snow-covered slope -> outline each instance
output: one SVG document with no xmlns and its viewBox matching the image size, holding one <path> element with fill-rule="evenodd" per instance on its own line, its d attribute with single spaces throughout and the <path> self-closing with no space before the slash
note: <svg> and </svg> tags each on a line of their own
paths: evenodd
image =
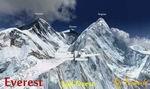
<svg viewBox="0 0 150 89">
<path fill-rule="evenodd" d="M 46 62 L 50 63 L 52 59 L 53 60 L 55 56 L 55 53 L 60 47 L 65 45 L 63 37 L 51 27 L 47 22 L 42 19 L 38 19 L 33 23 L 28 25 L 27 27 L 25 26 L 18 28 L 11 28 L 4 30 L 0 32 L 0 79 L 2 79 L 7 76 L 12 77 L 16 76 L 21 77 L 19 76 L 21 73 L 28 73 L 23 71 L 25 71 L 30 69 L 35 66 L 40 65 L 42 64 L 38 64 L 43 62 L 41 61 L 51 60 Z M 58 65 L 63 62 L 63 61 L 56 64 Z M 32 71 L 31 69 L 29 73 Z M 25 76 L 27 74 L 23 75 Z M 48 67 L 47 69 L 49 69 Z M 41 71 L 40 69 L 39 71 Z M 46 64 L 45 65 L 46 67 Z"/>
<path fill-rule="evenodd" d="M 100 18 L 86 29 L 78 36 L 77 32 L 71 31 L 57 32 L 45 21 L 43 19 L 39 19 L 32 23 L 18 28 L 11 28 L 0 32 L 0 55 L 0 72 L 0 80 L 7 76 L 12 77 L 15 79 L 19 78 L 22 79 L 42 79 L 44 82 L 44 89 L 64 89 L 63 84 L 62 86 L 61 81 L 73 81 L 88 82 L 92 82 L 97 85 L 89 87 L 85 86 L 73 86 L 68 89 L 117 89 L 114 83 L 116 78 L 123 80 L 127 77 L 133 80 L 150 80 L 150 55 L 143 53 L 133 49 L 134 48 L 128 46 L 124 40 L 118 39 L 112 30 L 107 24 L 104 19 Z M 144 89 L 144 86 L 127 86 L 124 82 L 120 82 L 122 89 Z M 73 55 L 75 52 L 85 53 L 84 54 L 74 60 Z M 3 81 L 0 81 L 0 88 L 4 88 Z M 95 56 L 89 56 L 93 54 Z"/>
<path fill-rule="evenodd" d="M 63 85 L 61 85 L 61 81 L 74 81 L 76 80 L 84 82 L 92 82 L 96 83 L 96 86 L 92 87 L 78 86 L 74 86 L 69 89 L 116 89 L 114 82 L 117 77 L 123 81 L 127 76 L 129 79 L 136 80 L 144 80 L 144 79 L 148 80 L 150 79 L 146 77 L 149 76 L 149 62 L 150 58 L 149 55 L 143 54 L 137 51 L 135 51 L 126 45 L 126 43 L 116 37 L 111 30 L 107 24 L 104 20 L 104 19 L 101 18 L 92 24 L 84 31 L 81 34 L 73 44 L 69 47 L 68 51 L 72 52 L 77 51 L 83 51 L 84 49 L 85 54 L 90 54 L 95 53 L 100 55 L 90 57 L 86 57 L 82 59 L 86 61 L 67 61 L 55 68 L 54 68 L 48 72 L 43 73 L 39 78 L 44 80 L 45 83 L 46 81 L 45 88 L 46 89 L 59 89 L 63 88 Z M 144 89 L 144 87 L 142 86 L 126 86 L 125 82 L 120 82 L 122 87 L 122 89 Z"/>
</svg>

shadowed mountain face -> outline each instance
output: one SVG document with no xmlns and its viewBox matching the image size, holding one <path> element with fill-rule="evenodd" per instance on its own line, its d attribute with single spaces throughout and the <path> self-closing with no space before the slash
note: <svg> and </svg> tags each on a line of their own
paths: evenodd
<svg viewBox="0 0 150 89">
<path fill-rule="evenodd" d="M 38 20 L 29 25 L 18 28 L 13 28 L 5 30 L 0 32 L 0 53 L 4 54 L 0 56 L 1 60 L 0 65 L 0 78 L 2 79 L 6 76 L 18 77 L 24 79 L 28 76 L 27 79 L 42 79 L 44 82 L 44 89 L 62 89 L 67 87 L 61 81 L 70 81 L 91 82 L 95 84 L 94 86 L 76 85 L 70 85 L 69 89 L 117 89 L 118 86 L 122 89 L 144 89 L 145 85 L 131 85 L 127 86 L 127 85 L 124 81 L 127 76 L 129 80 L 137 81 L 138 80 L 142 81 L 150 79 L 150 69 L 149 64 L 150 56 L 146 54 L 137 51 L 131 48 L 122 40 L 118 39 L 112 30 L 107 24 L 104 19 L 100 18 L 86 29 L 80 34 L 79 34 L 72 30 L 70 32 L 69 30 L 62 32 L 58 32 L 53 29 L 47 22 L 42 19 L 38 19 Z M 74 53 L 76 52 L 82 53 L 89 56 L 83 57 L 79 57 L 74 60 L 73 56 L 67 57 L 70 53 Z M 115 84 L 116 79 L 120 80 L 119 86 Z M 99 55 L 92 56 L 97 53 Z M 22 73 L 25 76 L 21 76 Z M 32 76 L 27 75 L 31 74 Z"/>
<path fill-rule="evenodd" d="M 61 36 L 66 40 L 66 43 L 70 45 L 71 44 L 74 42 L 75 42 L 79 35 L 80 34 L 72 29 L 69 30 L 65 30 L 67 31 L 60 32 Z"/>
</svg>

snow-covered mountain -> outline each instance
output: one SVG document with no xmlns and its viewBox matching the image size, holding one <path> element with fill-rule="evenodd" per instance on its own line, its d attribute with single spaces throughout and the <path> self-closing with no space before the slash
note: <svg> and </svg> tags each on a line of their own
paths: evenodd
<svg viewBox="0 0 150 89">
<path fill-rule="evenodd" d="M 65 45 L 65 43 L 63 37 L 50 26 L 45 20 L 41 19 L 37 19 L 36 21 L 26 26 L 25 26 L 18 28 L 11 28 L 4 30 L 0 32 L 0 79 L 2 79 L 7 76 L 11 77 L 12 76 L 21 76 L 17 73 L 21 73 L 23 74 L 25 70 L 32 68 L 32 67 L 38 65 L 36 64 L 41 63 L 41 60 L 51 60 L 55 57 L 55 53 L 60 47 L 61 46 Z"/>
<path fill-rule="evenodd" d="M 39 19 L 32 23 L 18 28 L 11 28 L 0 32 L 0 55 L 0 72 L 0 80 L 1 78 L 0 84 L 1 88 L 4 88 L 2 79 L 7 76 L 12 77 L 16 79 L 42 79 L 44 82 L 44 89 L 64 89 L 63 84 L 62 86 L 61 81 L 72 81 L 91 82 L 95 83 L 95 86 L 89 86 L 91 87 L 83 86 L 75 86 L 67 88 L 69 89 L 117 89 L 115 83 L 114 83 L 116 78 L 122 81 L 127 77 L 132 80 L 150 80 L 150 55 L 138 51 L 133 48 L 128 46 L 124 40 L 118 39 L 112 30 L 107 24 L 104 19 L 100 18 L 86 29 L 79 35 L 79 34 L 72 30 L 62 31 L 64 32 L 58 32 L 53 29 L 47 22 L 42 19 Z M 144 86 L 133 86 L 135 85 L 127 86 L 124 82 L 120 82 L 121 89 L 144 89 Z M 82 61 L 77 60 L 73 60 L 73 54 L 71 54 L 76 52 L 83 53 L 86 55 L 90 55 L 99 54 L 94 56 L 79 57 L 75 59 L 81 59 Z"/>
<path fill-rule="evenodd" d="M 61 36 L 65 39 L 67 44 L 71 44 L 78 38 L 79 34 L 79 33 L 74 30 L 74 29 L 70 29 L 65 31 L 60 32 Z"/>
</svg>

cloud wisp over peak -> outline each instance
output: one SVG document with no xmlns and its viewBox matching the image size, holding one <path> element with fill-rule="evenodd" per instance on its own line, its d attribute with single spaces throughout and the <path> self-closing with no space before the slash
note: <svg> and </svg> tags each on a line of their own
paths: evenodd
<svg viewBox="0 0 150 89">
<path fill-rule="evenodd" d="M 29 17 L 30 16 L 34 16 L 34 13 L 44 13 L 45 17 L 49 19 L 48 20 L 52 22 L 53 21 L 58 20 L 65 21 L 69 21 L 73 18 L 76 17 L 71 13 L 75 10 L 76 4 L 76 0 L 0 0 L 0 15 L 6 15 L 17 16 L 19 12 L 26 11 Z"/>
</svg>

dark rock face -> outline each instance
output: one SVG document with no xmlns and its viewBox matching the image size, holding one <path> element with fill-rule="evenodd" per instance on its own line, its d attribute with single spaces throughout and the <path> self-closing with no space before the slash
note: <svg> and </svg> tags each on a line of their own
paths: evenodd
<svg viewBox="0 0 150 89">
<path fill-rule="evenodd" d="M 4 62 L 6 63 L 0 65 L 0 73 L 2 73 L 7 69 L 10 64 L 9 60 L 8 62 Z"/>
</svg>

